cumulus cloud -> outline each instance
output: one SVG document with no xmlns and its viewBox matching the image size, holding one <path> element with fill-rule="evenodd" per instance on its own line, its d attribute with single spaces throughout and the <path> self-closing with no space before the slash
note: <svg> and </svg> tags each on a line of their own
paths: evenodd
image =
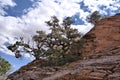
<svg viewBox="0 0 120 80">
<path fill-rule="evenodd" d="M 79 18 L 83 20 L 81 21 L 84 21 L 84 24 L 82 25 L 72 25 L 73 28 L 77 28 L 80 32 L 86 33 L 94 26 L 85 21 L 87 15 L 88 15 L 94 11 L 96 10 L 100 11 L 100 13 L 108 14 L 108 12 L 107 10 L 111 10 L 109 12 L 112 12 L 109 14 L 115 14 L 114 10 L 115 11 L 118 10 L 119 6 L 120 8 L 119 2 L 120 4 L 119 0 L 30 0 L 35 3 L 33 5 L 31 8 L 24 10 L 27 13 L 20 17 L 8 16 L 4 16 L 4 14 L 8 14 L 4 11 L 4 8 L 8 8 L 6 7 L 9 6 L 13 7 L 17 5 L 13 0 L 0 0 L 0 44 L 4 49 L 1 48 L 0 50 L 5 51 L 5 46 L 3 45 L 5 42 L 14 43 L 16 39 L 15 37 L 19 37 L 22 36 L 26 38 L 26 40 L 30 38 L 30 37 L 34 35 L 36 30 L 41 30 L 48 31 L 48 28 L 44 22 L 45 21 L 49 20 L 51 15 L 52 16 L 54 15 L 56 16 L 61 20 L 67 16 L 72 16 L 76 14 L 76 13 L 80 13 L 80 14 Z M 80 7 L 82 1 L 84 4 L 84 6 L 87 6 L 89 11 L 85 11 L 81 8 Z M 102 6 L 106 6 L 105 7 L 104 9 L 99 8 Z M 9 54 L 9 52 L 7 51 L 5 52 Z"/>
<path fill-rule="evenodd" d="M 84 4 L 89 7 L 90 11 L 93 12 L 97 10 L 98 11 L 102 14 L 102 13 L 106 13 L 107 15 L 110 14 L 108 15 L 113 15 L 115 14 L 117 13 L 113 11 L 117 10 L 119 10 L 118 8 L 120 7 L 120 1 L 118 0 L 83 0 Z M 99 7 L 104 6 L 105 7 L 104 10 Z M 109 10 L 109 12 L 107 11 L 105 10 Z M 113 14 L 112 12 L 113 12 L 115 13 Z M 117 11 L 119 12 L 120 12 L 120 11 Z"/>
<path fill-rule="evenodd" d="M 7 6 L 14 7 L 16 4 L 12 1 L 14 0 L 0 0 L 0 15 L 3 15 L 7 13 L 3 10 L 3 8 L 7 8 Z"/>
</svg>

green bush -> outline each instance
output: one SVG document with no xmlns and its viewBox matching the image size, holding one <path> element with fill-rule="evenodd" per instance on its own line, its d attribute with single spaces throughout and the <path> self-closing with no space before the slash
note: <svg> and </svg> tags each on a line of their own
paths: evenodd
<svg viewBox="0 0 120 80">
<path fill-rule="evenodd" d="M 4 59 L 0 57 L 0 75 L 1 75 L 5 74 L 9 69 L 10 71 L 11 66 L 9 62 Z"/>
<path fill-rule="evenodd" d="M 99 13 L 98 11 L 94 11 L 92 14 L 88 15 L 86 20 L 91 23 L 93 24 L 97 24 L 95 23 L 100 20 L 101 18 L 102 20 L 102 17 Z"/>
<path fill-rule="evenodd" d="M 54 57 L 47 59 L 49 60 L 45 62 L 41 65 L 46 66 L 61 66 L 66 64 L 77 60 L 82 58 L 82 55 L 80 54 L 67 54 L 67 56 L 66 54 L 64 58 L 62 57 L 52 58 Z"/>
</svg>

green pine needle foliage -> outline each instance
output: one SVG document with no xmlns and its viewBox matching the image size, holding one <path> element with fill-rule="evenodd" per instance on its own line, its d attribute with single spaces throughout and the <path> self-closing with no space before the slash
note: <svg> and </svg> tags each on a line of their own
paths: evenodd
<svg viewBox="0 0 120 80">
<path fill-rule="evenodd" d="M 9 69 L 10 71 L 11 66 L 9 62 L 4 59 L 0 57 L 0 75 L 1 75 L 5 74 Z"/>
</svg>

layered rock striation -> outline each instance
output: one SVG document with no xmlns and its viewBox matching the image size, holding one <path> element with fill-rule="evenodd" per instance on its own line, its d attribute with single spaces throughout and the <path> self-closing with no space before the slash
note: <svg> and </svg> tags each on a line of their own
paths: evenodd
<svg viewBox="0 0 120 80">
<path fill-rule="evenodd" d="M 69 66 L 70 68 L 68 69 L 72 68 L 73 71 L 72 71 L 67 74 L 65 74 L 65 75 L 58 78 L 55 80 L 120 80 L 120 46 L 115 47 L 111 48 L 110 48 L 103 51 L 98 52 L 95 54 L 90 56 L 89 59 L 85 60 L 82 60 L 73 64 L 70 64 Z M 72 65 L 76 65 L 76 67 L 75 67 Z"/>
<path fill-rule="evenodd" d="M 86 35 L 84 36 L 87 40 L 86 45 L 85 43 L 84 56 L 90 55 L 88 54 L 93 54 L 99 51 L 104 50 L 111 47 L 119 46 L 120 44 L 120 14 L 117 14 L 117 15 L 107 18 L 103 19 L 96 23 L 95 27 Z"/>
</svg>

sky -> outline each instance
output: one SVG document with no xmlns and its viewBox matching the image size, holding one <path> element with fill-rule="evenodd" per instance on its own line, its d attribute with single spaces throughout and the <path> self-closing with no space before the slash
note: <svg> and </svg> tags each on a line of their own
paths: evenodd
<svg viewBox="0 0 120 80">
<path fill-rule="evenodd" d="M 118 13 L 120 13 L 120 0 L 0 0 L 0 56 L 1 56 L 10 62 L 12 66 L 12 71 L 14 71 L 18 69 L 22 66 L 25 65 L 33 60 L 33 57 L 32 57 L 28 55 L 24 55 L 24 57 L 19 59 L 17 59 L 14 57 L 14 53 L 13 53 L 6 48 L 6 46 L 7 46 L 14 43 L 17 39 L 18 41 L 18 37 L 24 37 L 26 41 L 27 40 L 30 39 L 35 33 L 35 31 L 39 30 L 43 30 L 47 32 L 49 31 L 48 27 L 47 26 L 44 22 L 49 20 L 51 16 L 55 16 L 54 15 L 58 17 L 58 19 L 62 21 L 65 17 L 72 17 L 73 20 L 75 20 L 75 22 L 72 26 L 73 28 L 77 28 L 80 33 L 86 34 L 89 30 L 93 28 L 93 25 L 92 25 L 86 21 L 86 16 L 97 10 L 102 15 L 112 16 Z"/>
</svg>

